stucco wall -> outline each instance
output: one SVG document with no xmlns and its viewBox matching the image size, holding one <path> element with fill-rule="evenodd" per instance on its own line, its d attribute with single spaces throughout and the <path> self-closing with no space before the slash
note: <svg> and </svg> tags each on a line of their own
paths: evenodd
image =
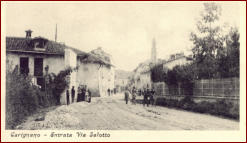
<svg viewBox="0 0 247 143">
<path fill-rule="evenodd" d="M 49 73 L 52 73 L 50 72 L 57 74 L 62 70 L 66 69 L 65 68 L 64 63 L 64 57 L 62 56 L 46 56 L 46 58 L 44 60 L 44 68 L 47 64 L 49 67 Z"/>
<path fill-rule="evenodd" d="M 79 66 L 77 74 L 77 79 L 76 81 L 77 85 L 87 85 L 87 86 L 92 93 L 92 96 L 106 96 L 107 94 L 107 88 L 112 89 L 114 88 L 115 70 L 105 66 L 106 65 L 102 65 L 95 63 L 85 63 L 79 62 L 78 66 Z"/>
<path fill-rule="evenodd" d="M 66 90 L 69 90 L 70 103 L 72 101 L 71 90 L 74 85 L 75 91 L 75 102 L 77 99 L 77 91 L 78 85 L 76 81 L 77 77 L 77 71 L 73 71 L 69 76 L 68 79 L 69 77 L 69 85 L 68 89 L 67 89 L 62 93 L 61 98 L 60 100 L 61 104 L 66 104 L 67 102 L 66 94 Z M 77 65 L 77 55 L 73 50 L 69 49 L 65 49 L 65 54 L 64 61 L 63 63 L 65 68 L 72 67 L 70 68 L 75 68 Z"/>
<path fill-rule="evenodd" d="M 81 85 L 87 85 L 88 88 L 91 92 L 93 97 L 94 96 L 100 96 L 99 92 L 98 77 L 98 72 L 99 64 L 89 63 L 83 63 L 79 62 L 78 67 L 79 65 L 78 69 L 76 82 L 78 86 Z"/>
<path fill-rule="evenodd" d="M 33 54 L 15 53 L 7 53 L 6 55 L 7 61 L 8 59 L 10 63 L 12 63 L 13 67 L 12 65 L 13 69 L 17 64 L 20 69 L 20 58 L 23 57 L 28 57 L 29 59 L 29 75 L 34 77 L 32 79 L 32 80 L 34 84 L 37 84 L 37 78 L 33 76 L 34 74 L 34 58 L 43 58 L 43 74 L 45 74 L 45 68 L 48 64 L 49 68 L 48 74 L 49 73 L 53 73 L 58 74 L 60 71 L 65 69 L 64 58 L 63 56 L 59 55 L 41 55 Z M 66 103 L 65 94 L 64 92 L 61 97 L 61 103 L 64 104 Z"/>
<path fill-rule="evenodd" d="M 142 73 L 140 76 L 140 82 L 141 80 L 140 85 L 141 83 L 140 87 L 143 88 L 147 88 L 148 85 L 148 88 L 151 88 L 151 75 L 150 74 L 152 73 L 148 72 L 145 72 L 147 73 Z"/>
<path fill-rule="evenodd" d="M 12 62 L 12 66 L 14 69 L 15 65 L 21 66 L 20 65 L 20 58 L 23 57 L 28 57 L 29 59 L 29 73 L 32 77 L 34 74 L 34 58 L 43 58 L 43 72 L 45 75 L 45 68 L 48 64 L 49 68 L 49 73 L 53 73 L 57 74 L 62 70 L 64 69 L 64 58 L 63 56 L 55 55 L 41 55 L 33 54 L 15 53 L 7 53 L 6 55 L 7 61 L 8 59 L 11 64 Z"/>
<path fill-rule="evenodd" d="M 110 75 L 110 84 L 109 82 L 110 85 L 110 89 L 114 89 L 115 85 L 115 68 L 113 67 L 111 67 L 110 72 L 111 70 Z"/>
</svg>

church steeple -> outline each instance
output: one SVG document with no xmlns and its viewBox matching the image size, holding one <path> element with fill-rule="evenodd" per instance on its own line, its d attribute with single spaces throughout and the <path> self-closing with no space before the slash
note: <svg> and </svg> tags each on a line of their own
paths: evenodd
<svg viewBox="0 0 247 143">
<path fill-rule="evenodd" d="M 154 37 L 152 43 L 151 57 L 151 61 L 152 63 L 156 63 L 157 59 L 155 58 L 157 58 L 156 55 L 156 42 Z"/>
</svg>

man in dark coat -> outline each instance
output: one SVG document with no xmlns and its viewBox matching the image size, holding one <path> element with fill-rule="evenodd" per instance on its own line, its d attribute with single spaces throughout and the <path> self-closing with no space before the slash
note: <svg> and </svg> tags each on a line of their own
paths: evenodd
<svg viewBox="0 0 247 143">
<path fill-rule="evenodd" d="M 150 104 L 153 105 L 154 105 L 154 98 L 155 92 L 153 88 L 150 93 Z"/>
<path fill-rule="evenodd" d="M 107 93 L 108 91 L 108 96 L 110 96 L 111 92 L 109 88 L 108 87 Z"/>
<path fill-rule="evenodd" d="M 129 97 L 129 93 L 128 88 L 125 92 L 125 99 L 127 105 L 128 103 Z"/>
<path fill-rule="evenodd" d="M 91 92 L 88 88 L 88 101 L 90 104 L 91 100 Z"/>
<path fill-rule="evenodd" d="M 69 90 L 66 90 L 66 95 L 67 101 L 67 105 L 69 105 L 70 101 L 69 102 L 70 99 Z"/>
<path fill-rule="evenodd" d="M 147 105 L 147 92 L 145 88 L 143 91 L 143 105 L 144 107 L 146 103 Z"/>
<path fill-rule="evenodd" d="M 83 102 L 84 101 L 86 100 L 86 86 L 83 86 L 82 91 L 81 95 L 82 93 L 82 97 L 81 97 Z"/>
<path fill-rule="evenodd" d="M 150 90 L 148 89 L 144 89 L 144 94 L 143 105 L 144 107 L 146 103 L 148 108 L 149 105 L 150 99 Z"/>
<path fill-rule="evenodd" d="M 72 100 L 72 104 L 74 102 L 75 94 L 75 90 L 73 85 L 71 90 Z"/>
</svg>

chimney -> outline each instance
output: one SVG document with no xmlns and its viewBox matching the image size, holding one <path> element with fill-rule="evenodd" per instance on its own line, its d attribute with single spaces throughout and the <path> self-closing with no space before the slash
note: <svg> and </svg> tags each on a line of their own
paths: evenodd
<svg viewBox="0 0 247 143">
<path fill-rule="evenodd" d="M 31 34 L 33 31 L 29 29 L 29 30 L 24 31 L 26 32 L 26 37 L 27 39 L 31 38 Z"/>
</svg>

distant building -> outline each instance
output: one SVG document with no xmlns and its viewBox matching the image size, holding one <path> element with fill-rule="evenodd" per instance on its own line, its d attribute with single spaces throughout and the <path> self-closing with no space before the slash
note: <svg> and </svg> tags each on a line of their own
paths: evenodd
<svg viewBox="0 0 247 143">
<path fill-rule="evenodd" d="M 169 60 L 168 60 L 164 63 L 163 64 L 163 69 L 171 69 L 178 65 L 184 65 L 188 64 L 192 62 L 192 58 L 185 56 L 184 53 L 179 53 L 171 55 Z"/>
<path fill-rule="evenodd" d="M 192 62 L 192 58 L 190 57 L 185 56 L 184 53 L 179 53 L 171 55 L 169 59 L 167 60 L 157 59 L 156 46 L 155 38 L 154 40 L 153 38 L 151 53 L 151 59 L 144 62 L 140 63 L 134 71 L 134 73 L 133 78 L 135 82 L 134 85 L 137 89 L 150 88 L 152 88 L 151 69 L 156 65 L 163 65 L 163 69 L 171 69 L 176 66 L 179 65 L 184 65 L 188 64 Z"/>
<path fill-rule="evenodd" d="M 69 89 L 74 85 L 76 90 L 78 86 L 82 84 L 88 86 L 92 93 L 92 96 L 105 96 L 108 88 L 113 89 L 114 87 L 114 67 L 111 62 L 111 56 L 105 53 L 101 48 L 94 50 L 89 53 L 84 52 L 79 50 L 54 41 L 52 41 L 42 37 L 31 38 L 32 31 L 27 29 L 26 33 L 26 37 L 6 37 L 6 54 L 7 64 L 11 64 L 13 69 L 16 67 L 18 67 L 20 73 L 30 75 L 32 78 L 33 85 L 44 86 L 44 76 L 46 73 L 46 69 L 49 69 L 47 73 L 52 73 L 57 74 L 62 70 L 63 70 L 67 67 L 71 67 L 73 68 L 78 67 L 78 70 L 70 75 L 70 82 Z M 65 93 L 61 99 L 61 103 L 66 103 Z"/>
<path fill-rule="evenodd" d="M 111 63 L 112 60 L 110 55 L 102 50 L 102 48 L 98 48 L 94 50 L 93 49 L 90 53 L 89 52 L 90 56 L 80 57 L 80 59 L 77 81 L 78 84 L 83 85 L 87 85 L 94 95 L 101 96 L 105 96 L 107 95 L 107 91 L 108 89 L 112 90 L 114 89 L 115 73 L 115 68 Z M 80 65 L 84 65 L 82 66 L 80 66 Z"/>
<path fill-rule="evenodd" d="M 119 92 L 121 92 L 125 90 L 125 89 L 130 83 L 131 72 L 124 71 L 120 70 L 116 70 L 115 73 L 115 89 Z"/>
<path fill-rule="evenodd" d="M 151 70 L 150 72 L 152 65 L 150 62 L 151 61 L 145 61 L 147 62 L 140 63 L 136 69 L 134 71 L 134 79 L 135 83 L 134 85 L 137 89 L 150 88 L 151 88 L 152 81 L 151 80 Z"/>
</svg>

